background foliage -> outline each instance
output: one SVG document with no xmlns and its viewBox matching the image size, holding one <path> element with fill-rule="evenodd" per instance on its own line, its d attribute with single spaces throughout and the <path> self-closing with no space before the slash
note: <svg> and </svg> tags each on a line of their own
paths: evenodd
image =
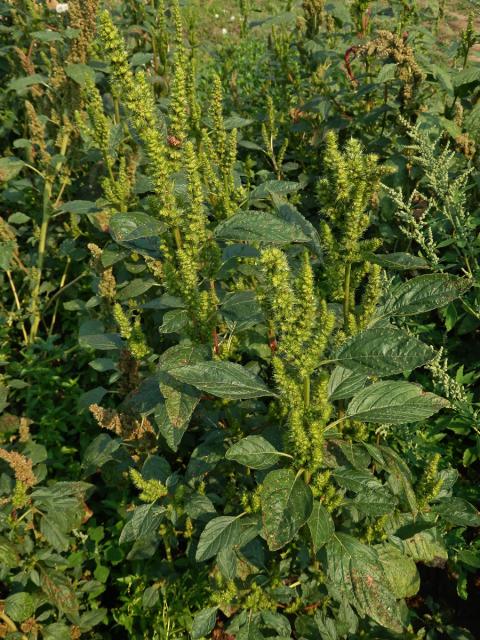
<svg viewBox="0 0 480 640">
<path fill-rule="evenodd" d="M 480 528 L 478 476 L 480 449 L 477 331 L 480 325 L 478 223 L 479 70 L 476 4 L 304 0 L 300 2 L 55 1 L 0 0 L 1 93 L 0 222 L 0 638 L 214 638 L 218 640 L 384 638 L 468 639 L 478 637 Z"/>
</svg>

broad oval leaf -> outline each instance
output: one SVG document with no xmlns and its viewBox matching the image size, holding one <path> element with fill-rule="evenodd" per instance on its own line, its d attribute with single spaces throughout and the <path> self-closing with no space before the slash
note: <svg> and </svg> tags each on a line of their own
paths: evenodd
<svg viewBox="0 0 480 640">
<path fill-rule="evenodd" d="M 378 517 L 391 513 L 394 511 L 398 501 L 386 487 L 382 487 L 375 489 L 370 489 L 360 490 L 353 499 L 348 504 L 355 508 L 362 514 Z"/>
<path fill-rule="evenodd" d="M 233 399 L 244 399 L 275 395 L 265 385 L 262 380 L 239 364 L 221 361 L 207 361 L 200 363 L 186 366 L 168 371 L 171 376 L 180 381 L 193 386 L 205 392 L 218 397 Z"/>
<path fill-rule="evenodd" d="M 317 231 L 310 221 L 305 218 L 294 206 L 283 198 L 275 195 L 271 197 L 279 217 L 301 228 L 305 234 L 309 239 L 309 243 L 314 252 L 320 259 L 323 255 L 320 237 Z"/>
<path fill-rule="evenodd" d="M 373 490 L 382 489 L 382 482 L 369 471 L 362 471 L 355 469 L 339 469 L 334 471 L 333 475 L 338 484 L 342 487 L 354 492 L 358 492 L 364 490 Z"/>
<path fill-rule="evenodd" d="M 156 257 L 160 256 L 159 246 L 160 242 L 159 238 L 166 231 L 166 225 L 162 222 L 142 212 L 114 213 L 109 222 L 109 228 L 111 236 L 118 244 L 134 250 L 142 255 Z"/>
<path fill-rule="evenodd" d="M 232 547 L 239 543 L 241 530 L 240 523 L 240 516 L 219 516 L 209 521 L 202 533 L 199 540 L 195 556 L 197 561 L 204 561 L 216 555 L 223 549 Z"/>
<path fill-rule="evenodd" d="M 334 401 L 336 400 L 349 399 L 364 387 L 368 379 L 368 375 L 362 373 L 354 372 L 338 364 L 333 371 L 330 377 L 328 385 L 328 390 L 329 400 Z"/>
<path fill-rule="evenodd" d="M 298 530 L 306 523 L 311 514 L 313 506 L 313 500 L 311 491 L 300 476 L 288 468 L 269 472 L 263 483 L 261 495 L 263 527 L 269 549 L 273 551 L 281 548 L 293 539 Z"/>
<path fill-rule="evenodd" d="M 471 281 L 453 275 L 441 274 L 426 274 L 409 280 L 399 285 L 392 290 L 384 304 L 377 312 L 376 317 L 406 316 L 426 312 L 446 305 L 462 295 L 471 285 Z"/>
<path fill-rule="evenodd" d="M 69 77 L 75 82 L 81 86 L 85 86 L 88 81 L 94 82 L 95 78 L 95 72 L 93 68 L 85 64 L 81 63 L 74 63 L 68 64 L 65 68 L 65 74 Z"/>
<path fill-rule="evenodd" d="M 213 629 L 215 625 L 218 606 L 203 609 L 196 614 L 193 621 L 191 633 L 192 640 L 197 640 L 208 635 Z"/>
<path fill-rule="evenodd" d="M 274 244 L 288 244 L 293 242 L 302 243 L 307 243 L 311 241 L 305 234 L 299 226 L 264 211 L 246 211 L 238 213 L 217 226 L 215 232 L 215 236 L 219 239 L 226 240 Z"/>
<path fill-rule="evenodd" d="M 35 602 L 29 592 L 18 592 L 7 597 L 4 603 L 4 608 L 6 615 L 14 621 L 20 623 L 31 617 L 34 613 L 36 608 Z"/>
<path fill-rule="evenodd" d="M 377 547 L 379 558 L 387 578 L 390 587 L 395 596 L 400 599 L 415 596 L 420 587 L 420 577 L 415 563 L 413 559 L 405 555 L 398 549 L 390 543 Z"/>
<path fill-rule="evenodd" d="M 291 181 L 267 180 L 267 181 L 259 185 L 250 193 L 249 198 L 252 202 L 252 200 L 266 199 L 273 195 L 277 195 L 283 196 L 297 192 L 302 186 L 300 183 Z"/>
<path fill-rule="evenodd" d="M 232 460 L 250 468 L 260 470 L 269 468 L 277 463 L 282 455 L 266 439 L 261 436 L 254 435 L 245 437 L 230 447 L 225 454 L 226 459 Z"/>
<path fill-rule="evenodd" d="M 153 503 L 151 504 L 141 505 L 134 510 L 130 519 L 125 525 L 120 535 L 119 542 L 124 543 L 135 541 L 142 539 L 148 539 L 155 535 L 166 510 L 166 508 Z"/>
<path fill-rule="evenodd" d="M 389 328 L 371 328 L 356 335 L 343 345 L 336 358 L 337 362 L 343 366 L 360 373 L 380 376 L 388 376 L 405 371 L 412 370 L 430 361 L 434 356 L 434 350 L 414 337 L 399 329 L 393 327 Z"/>
<path fill-rule="evenodd" d="M 419 421 L 427 418 L 449 405 L 448 401 L 432 393 L 426 392 L 417 385 L 402 381 L 382 381 L 369 386 L 357 394 L 351 401 L 347 410 L 347 416 L 353 418 L 367 422 L 402 424 Z"/>
<path fill-rule="evenodd" d="M 465 526 L 480 527 L 480 514 L 474 505 L 463 499 L 456 497 L 449 497 L 443 499 L 432 506 L 432 510 L 439 515 L 446 521 L 451 524 L 459 526 Z"/>
<path fill-rule="evenodd" d="M 26 164 L 20 159 L 12 156 L 8 156 L 0 158 L 0 182 L 5 182 L 16 177 L 21 170 Z"/>
<path fill-rule="evenodd" d="M 379 265 L 385 269 L 394 270 L 406 270 L 429 269 L 429 263 L 424 258 L 407 253 L 401 252 L 397 253 L 385 254 L 372 254 L 368 256 L 369 261 Z"/>
<path fill-rule="evenodd" d="M 96 203 L 92 201 L 80 200 L 73 200 L 63 204 L 59 207 L 59 211 L 67 213 L 72 213 L 78 215 L 83 215 L 99 213 L 101 210 L 97 207 Z"/>
<path fill-rule="evenodd" d="M 261 308 L 258 302 L 257 293 L 253 290 L 244 290 L 238 292 L 228 293 L 222 303 L 221 310 L 229 328 L 237 332 L 243 331 L 264 321 L 264 316 Z"/>
<path fill-rule="evenodd" d="M 336 587 L 358 611 L 360 615 L 367 615 L 380 625 L 397 632 L 401 632 L 403 628 L 399 609 L 395 595 L 389 587 L 386 575 L 377 553 L 374 549 L 360 542 L 350 534 L 336 533 L 326 547 L 327 569 L 327 575 Z"/>
<path fill-rule="evenodd" d="M 324 506 L 319 501 L 314 501 L 312 511 L 307 523 L 311 534 L 312 540 L 315 550 L 319 549 L 329 541 L 334 532 L 334 523 L 330 514 Z"/>
</svg>

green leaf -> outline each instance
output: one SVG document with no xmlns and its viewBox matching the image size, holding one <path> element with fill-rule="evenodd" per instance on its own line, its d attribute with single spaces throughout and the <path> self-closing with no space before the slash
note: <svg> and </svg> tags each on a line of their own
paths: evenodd
<svg viewBox="0 0 480 640">
<path fill-rule="evenodd" d="M 389 294 L 386 301 L 377 312 L 376 317 L 407 316 L 426 312 L 446 305 L 462 295 L 471 285 L 471 281 L 448 274 L 426 274 L 409 280 L 395 287 Z"/>
<path fill-rule="evenodd" d="M 159 589 L 157 585 L 149 587 L 143 592 L 142 599 L 142 609 L 150 609 L 156 606 L 159 602 L 160 598 Z"/>
<path fill-rule="evenodd" d="M 68 617 L 73 616 L 78 616 L 79 604 L 72 582 L 66 578 L 65 574 L 49 568 L 43 570 L 40 577 L 40 585 L 42 590 L 50 601 L 50 603 L 57 607 L 61 613 L 65 613 Z"/>
<path fill-rule="evenodd" d="M 4 602 L 4 610 L 7 616 L 15 622 L 19 622 L 20 623 L 31 617 L 35 611 L 35 604 L 31 595 L 26 592 L 19 592 L 7 597 Z"/>
<path fill-rule="evenodd" d="M 312 512 L 307 522 L 312 538 L 312 540 L 315 550 L 319 549 L 328 542 L 334 533 L 335 530 L 333 520 L 330 514 L 324 506 L 319 501 L 314 501 L 313 505 Z"/>
<path fill-rule="evenodd" d="M 309 244 L 316 255 L 321 258 L 323 254 L 320 237 L 314 226 L 290 203 L 280 196 L 274 195 L 272 197 L 274 205 L 279 217 L 299 227 L 309 239 Z"/>
<path fill-rule="evenodd" d="M 119 543 L 126 543 L 143 539 L 149 539 L 155 536 L 166 511 L 165 507 L 153 503 L 139 506 L 134 509 L 130 519 L 123 528 L 119 539 Z"/>
<path fill-rule="evenodd" d="M 382 446 L 375 451 L 380 454 L 380 458 L 373 456 L 377 461 L 389 474 L 389 484 L 394 494 L 405 500 L 413 515 L 417 515 L 418 509 L 416 496 L 412 486 L 413 478 L 408 466 L 401 456 L 400 456 L 392 449 L 386 446 Z M 370 446 L 368 450 L 376 454 Z"/>
<path fill-rule="evenodd" d="M 412 558 L 416 562 L 422 562 L 434 566 L 443 566 L 448 558 L 448 552 L 438 530 L 433 528 L 419 532 L 407 539 L 399 541 L 404 553 Z"/>
<path fill-rule="evenodd" d="M 229 548 L 222 549 L 217 555 L 216 560 L 217 566 L 223 577 L 227 580 L 233 580 L 237 575 L 237 555 L 233 549 Z"/>
<path fill-rule="evenodd" d="M 368 615 L 378 624 L 389 629 L 400 633 L 403 628 L 400 619 L 400 612 L 394 595 L 388 585 L 387 578 L 377 553 L 374 549 L 363 544 L 349 534 L 336 533 L 326 547 L 327 564 L 326 568 L 328 577 L 339 591 L 349 600 L 361 615 Z"/>
<path fill-rule="evenodd" d="M 376 83 L 384 83 L 389 81 L 395 79 L 397 68 L 397 63 L 387 63 L 382 66 L 375 80 Z"/>
<path fill-rule="evenodd" d="M 366 422 L 397 424 L 402 424 L 424 420 L 449 405 L 448 401 L 434 394 L 426 392 L 417 385 L 402 381 L 383 381 L 374 384 L 359 392 L 351 401 L 347 410 L 347 416 Z"/>
<path fill-rule="evenodd" d="M 269 473 L 263 482 L 261 496 L 263 528 L 269 549 L 273 551 L 282 548 L 293 539 L 299 529 L 306 523 L 312 512 L 313 500 L 311 491 L 300 476 L 289 469 L 281 469 Z"/>
<path fill-rule="evenodd" d="M 192 637 L 192 640 L 197 640 L 209 634 L 213 629 L 215 625 L 218 607 L 218 606 L 203 609 L 196 614 L 193 621 L 191 633 Z"/>
<path fill-rule="evenodd" d="M 245 437 L 230 447 L 227 451 L 225 456 L 227 460 L 232 460 L 250 468 L 260 470 L 267 469 L 276 464 L 280 458 L 282 454 L 275 449 L 266 439 L 261 436 L 254 436 Z"/>
<path fill-rule="evenodd" d="M 0 537 L 0 566 L 4 569 L 10 569 L 18 567 L 20 562 L 20 557 L 14 544 L 4 537 Z"/>
<path fill-rule="evenodd" d="M 263 183 L 256 187 L 250 194 L 249 199 L 254 200 L 266 199 L 273 195 L 278 195 L 283 196 L 297 192 L 302 187 L 298 182 L 284 181 L 271 180 Z"/>
<path fill-rule="evenodd" d="M 390 587 L 396 598 L 400 599 L 415 596 L 420 587 L 420 577 L 415 563 L 413 559 L 406 556 L 397 548 L 390 544 L 380 545 L 376 548 Z"/>
<path fill-rule="evenodd" d="M 31 74 L 31 75 L 23 77 L 16 78 L 10 81 L 8 85 L 8 89 L 15 91 L 18 93 L 36 84 L 42 84 L 46 85 L 49 79 L 45 76 L 40 74 Z"/>
<path fill-rule="evenodd" d="M 374 490 L 381 489 L 383 485 L 379 479 L 374 476 L 370 471 L 362 471 L 355 469 L 339 469 L 333 472 L 333 476 L 339 485 L 351 491 L 356 492 L 363 490 Z"/>
<path fill-rule="evenodd" d="M 132 299 L 138 297 L 142 295 L 152 288 L 153 286 L 157 286 L 157 284 L 154 280 L 150 279 L 140 278 L 131 280 L 124 288 L 118 290 L 116 297 L 117 301 L 122 301 Z"/>
<path fill-rule="evenodd" d="M 456 71 L 455 76 L 453 80 L 456 88 L 465 85 L 473 83 L 480 82 L 480 70 L 477 66 L 473 67 L 467 68 L 461 71 Z"/>
<path fill-rule="evenodd" d="M 246 119 L 238 115 L 234 115 L 224 119 L 224 125 L 226 130 L 231 130 L 235 128 L 238 129 L 249 125 L 255 122 L 251 119 Z"/>
<path fill-rule="evenodd" d="M 62 34 L 56 31 L 48 30 L 41 31 L 34 31 L 30 34 L 32 38 L 45 42 L 63 41 L 63 37 Z"/>
<path fill-rule="evenodd" d="M 108 613 L 106 609 L 100 608 L 84 612 L 80 617 L 79 623 L 79 627 L 82 632 L 85 633 L 104 621 Z"/>
<path fill-rule="evenodd" d="M 356 335 L 342 346 L 335 359 L 343 366 L 353 371 L 365 374 L 374 375 L 381 377 L 412 370 L 430 361 L 434 356 L 434 350 L 407 333 L 399 329 L 391 327 L 392 328 L 378 328 L 368 329 Z"/>
<path fill-rule="evenodd" d="M 115 350 L 123 348 L 123 341 L 119 334 L 108 333 L 104 333 L 104 329 L 102 324 L 96 321 L 86 321 L 80 326 L 79 333 L 79 344 L 84 348 L 88 348 L 100 350 Z"/>
<path fill-rule="evenodd" d="M 257 295 L 255 291 L 244 290 L 242 291 L 228 293 L 222 303 L 221 308 L 222 314 L 226 321 L 229 328 L 237 332 L 246 330 L 264 321 L 264 316 L 261 308 L 257 300 Z"/>
<path fill-rule="evenodd" d="M 386 254 L 372 254 L 368 257 L 369 261 L 379 265 L 386 269 L 395 270 L 408 270 L 429 269 L 429 263 L 424 258 L 401 252 L 396 253 Z"/>
<path fill-rule="evenodd" d="M 30 217 L 21 212 L 15 212 L 8 217 L 8 222 L 9 224 L 13 224 L 20 225 L 31 221 Z"/>
<path fill-rule="evenodd" d="M 147 65 L 152 61 L 152 53 L 137 52 L 131 56 L 130 63 L 132 67 L 135 67 Z"/>
<path fill-rule="evenodd" d="M 215 235 L 218 239 L 225 240 L 272 244 L 306 243 L 310 240 L 304 233 L 300 227 L 274 215 L 263 211 L 244 211 L 235 215 L 218 225 L 215 230 Z"/>
<path fill-rule="evenodd" d="M 51 486 L 35 489 L 32 493 L 33 503 L 42 515 L 40 521 L 40 530 L 54 548 L 59 551 L 65 551 L 68 547 L 68 540 L 67 536 L 71 531 L 80 527 L 85 513 L 85 493 L 92 485 L 82 482 L 58 482 Z"/>
<path fill-rule="evenodd" d="M 274 395 L 265 385 L 262 380 L 240 365 L 234 363 L 222 361 L 207 361 L 202 363 L 190 365 L 168 371 L 170 375 L 181 382 L 191 385 L 205 392 L 219 397 L 233 399 L 243 399 Z"/>
<path fill-rule="evenodd" d="M 16 242 L 13 240 L 7 240 L 9 241 L 0 242 L 0 270 L 10 270 L 10 265 L 14 255 L 16 247 Z"/>
<path fill-rule="evenodd" d="M 468 566 L 476 569 L 480 569 L 480 552 L 467 549 L 463 549 L 458 553 L 458 557 L 459 561 L 460 561 Z"/>
<path fill-rule="evenodd" d="M 86 476 L 90 475 L 95 472 L 112 459 L 114 454 L 121 447 L 121 441 L 118 439 L 114 439 L 107 434 L 103 433 L 96 437 L 88 446 L 84 454 L 82 465 L 85 471 Z"/>
<path fill-rule="evenodd" d="M 159 329 L 159 333 L 163 334 L 174 333 L 179 333 L 188 326 L 189 320 L 189 312 L 185 309 L 173 309 L 166 312 L 163 316 L 163 322 Z"/>
<path fill-rule="evenodd" d="M 187 428 L 193 413 L 200 400 L 201 394 L 193 387 L 180 382 L 167 373 L 161 372 L 159 376 L 159 384 L 160 390 L 164 398 L 164 403 L 156 407 L 155 414 L 155 418 L 161 433 L 166 440 L 168 445 L 172 450 L 176 451 Z"/>
<path fill-rule="evenodd" d="M 193 344 L 189 342 L 183 342 L 170 348 L 169 348 L 163 352 L 159 359 L 158 366 L 158 370 L 161 372 L 168 372 L 172 369 L 203 362 L 208 357 L 209 351 L 207 348 Z"/>
<path fill-rule="evenodd" d="M 456 497 L 448 497 L 439 501 L 431 507 L 432 511 L 440 515 L 444 520 L 453 525 L 462 526 L 480 527 L 480 515 L 475 506 L 463 499 Z"/>
<path fill-rule="evenodd" d="M 70 626 L 63 623 L 54 623 L 42 628 L 42 636 L 43 640 L 71 640 Z"/>
<path fill-rule="evenodd" d="M 16 177 L 21 170 L 26 164 L 20 159 L 12 156 L 10 156 L 0 158 L 0 182 L 6 182 Z"/>
<path fill-rule="evenodd" d="M 82 63 L 70 63 L 65 68 L 65 72 L 67 76 L 73 80 L 78 84 L 83 87 L 88 81 L 95 82 L 95 73 L 92 67 Z"/>
<path fill-rule="evenodd" d="M 337 632 L 335 621 L 331 618 L 327 618 L 324 613 L 317 611 L 316 610 L 314 618 L 319 631 L 321 640 L 339 640 L 339 636 Z"/>
<path fill-rule="evenodd" d="M 208 519 L 212 514 L 216 514 L 215 508 L 211 500 L 207 496 L 199 494 L 195 494 L 186 500 L 185 505 L 185 511 L 189 517 L 193 520 L 205 518 Z"/>
<path fill-rule="evenodd" d="M 131 249 L 143 255 L 159 257 L 160 236 L 166 231 L 166 225 L 162 222 L 142 212 L 129 212 L 127 213 L 117 213 L 110 218 L 109 225 L 110 234 L 116 243 Z"/>
<path fill-rule="evenodd" d="M 345 399 L 349 399 L 364 387 L 369 377 L 363 373 L 355 373 L 349 369 L 341 366 L 336 366 L 331 375 L 329 380 L 328 389 L 329 400 L 332 401 Z"/>
<path fill-rule="evenodd" d="M 166 459 L 159 456 L 150 454 L 145 461 L 141 469 L 142 476 L 145 480 L 149 480 L 153 479 L 165 483 L 172 472 L 170 465 Z"/>
<path fill-rule="evenodd" d="M 280 637 L 291 638 L 291 634 L 292 632 L 290 623 L 287 617 L 277 612 L 270 611 L 266 610 L 267 611 L 262 611 L 262 618 L 264 625 L 270 629 L 273 629 Z"/>
<path fill-rule="evenodd" d="M 372 516 L 379 517 L 393 512 L 397 505 L 397 500 L 385 486 L 377 489 L 363 489 L 359 491 L 353 500 L 352 500 L 347 503 L 357 509 L 360 513 Z"/>
<path fill-rule="evenodd" d="M 110 358 L 98 358 L 93 360 L 88 363 L 90 367 L 99 372 L 104 372 L 116 370 L 117 367 L 115 362 Z"/>
<path fill-rule="evenodd" d="M 199 540 L 195 557 L 197 561 L 204 561 L 216 555 L 223 549 L 232 547 L 238 544 L 240 535 L 240 516 L 219 516 L 209 521 L 202 533 Z"/>
<path fill-rule="evenodd" d="M 258 626 L 250 620 L 249 620 L 246 625 L 242 626 L 236 637 L 236 640 L 264 640 L 264 636 L 261 632 Z"/>
<path fill-rule="evenodd" d="M 445 92 L 449 95 L 453 97 L 454 93 L 454 89 L 451 77 L 447 67 L 442 66 L 435 64 L 426 65 L 428 70 L 435 78 L 439 83 Z"/>
<path fill-rule="evenodd" d="M 97 206 L 95 202 L 83 200 L 75 200 L 64 203 L 60 206 L 58 210 L 67 213 L 72 213 L 78 215 L 85 215 L 99 213 L 101 210 Z"/>
</svg>

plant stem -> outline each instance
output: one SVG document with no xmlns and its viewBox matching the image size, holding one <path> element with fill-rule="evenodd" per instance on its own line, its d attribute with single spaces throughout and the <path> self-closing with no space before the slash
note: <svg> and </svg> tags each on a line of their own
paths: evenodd
<svg viewBox="0 0 480 640">
<path fill-rule="evenodd" d="M 9 281 L 10 287 L 11 287 L 17 309 L 21 312 L 21 306 L 17 291 L 11 274 L 10 270 L 6 270 L 7 277 Z M 24 338 L 25 345 L 28 343 L 28 336 L 23 319 L 21 322 L 21 327 Z"/>
<path fill-rule="evenodd" d="M 0 619 L 4 621 L 9 631 L 14 632 L 18 632 L 18 629 L 14 622 L 11 619 L 4 611 L 0 611 Z M 28 640 L 26 635 L 22 634 L 21 636 L 21 640 Z"/>
<path fill-rule="evenodd" d="M 35 279 L 32 295 L 32 322 L 30 332 L 30 342 L 34 341 L 37 335 L 41 319 L 40 302 L 40 293 L 42 281 L 42 274 L 44 263 L 48 232 L 48 227 L 52 209 L 52 197 L 54 181 L 60 169 L 68 146 L 69 138 L 69 134 L 64 134 L 62 140 L 60 147 L 60 154 L 61 158 L 56 164 L 52 175 L 45 178 L 45 182 L 43 194 L 43 201 L 42 220 L 40 232 Z M 63 184 L 59 192 L 61 193 L 64 189 Z"/>
<path fill-rule="evenodd" d="M 311 385 L 310 380 L 310 376 L 307 375 L 303 380 L 303 395 L 304 405 L 307 409 L 310 405 Z"/>
<path fill-rule="evenodd" d="M 53 185 L 53 179 L 47 179 L 44 189 L 43 198 L 43 210 L 38 249 L 37 268 L 35 276 L 35 283 L 32 295 L 32 314 L 33 318 L 30 331 L 30 341 L 32 342 L 36 337 L 41 318 L 39 306 L 40 291 L 42 280 L 42 274 L 44 262 L 49 222 L 51 210 L 51 200 Z"/>
<path fill-rule="evenodd" d="M 50 325 L 48 332 L 48 336 L 51 336 L 55 324 L 59 303 L 61 298 L 57 297 Z M 59 284 L 59 291 L 63 290 L 66 281 L 68 269 L 72 260 L 68 257 L 66 264 L 62 277 Z M 44 310 L 45 312 L 45 307 Z"/>
<path fill-rule="evenodd" d="M 181 249 L 182 247 L 182 240 L 179 228 L 176 226 L 175 228 L 174 226 L 173 232 L 177 249 Z"/>
<path fill-rule="evenodd" d="M 351 263 L 347 263 L 345 270 L 344 293 L 344 301 L 343 305 L 344 319 L 344 326 L 347 331 L 348 328 L 348 324 L 350 312 L 350 293 L 351 271 Z"/>
</svg>

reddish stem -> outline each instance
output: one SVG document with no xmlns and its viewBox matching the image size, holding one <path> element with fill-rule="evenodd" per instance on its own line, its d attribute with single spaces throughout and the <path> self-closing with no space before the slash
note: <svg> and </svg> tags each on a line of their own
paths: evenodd
<svg viewBox="0 0 480 640">
<path fill-rule="evenodd" d="M 357 81 L 352 71 L 350 58 L 356 54 L 358 48 L 357 46 L 353 46 L 348 48 L 344 56 L 344 60 L 346 68 L 347 73 L 352 83 L 357 87 Z"/>
<path fill-rule="evenodd" d="M 219 345 L 217 329 L 215 327 L 212 332 L 213 340 L 213 347 L 215 355 L 219 355 L 220 351 L 219 349 Z"/>
</svg>

